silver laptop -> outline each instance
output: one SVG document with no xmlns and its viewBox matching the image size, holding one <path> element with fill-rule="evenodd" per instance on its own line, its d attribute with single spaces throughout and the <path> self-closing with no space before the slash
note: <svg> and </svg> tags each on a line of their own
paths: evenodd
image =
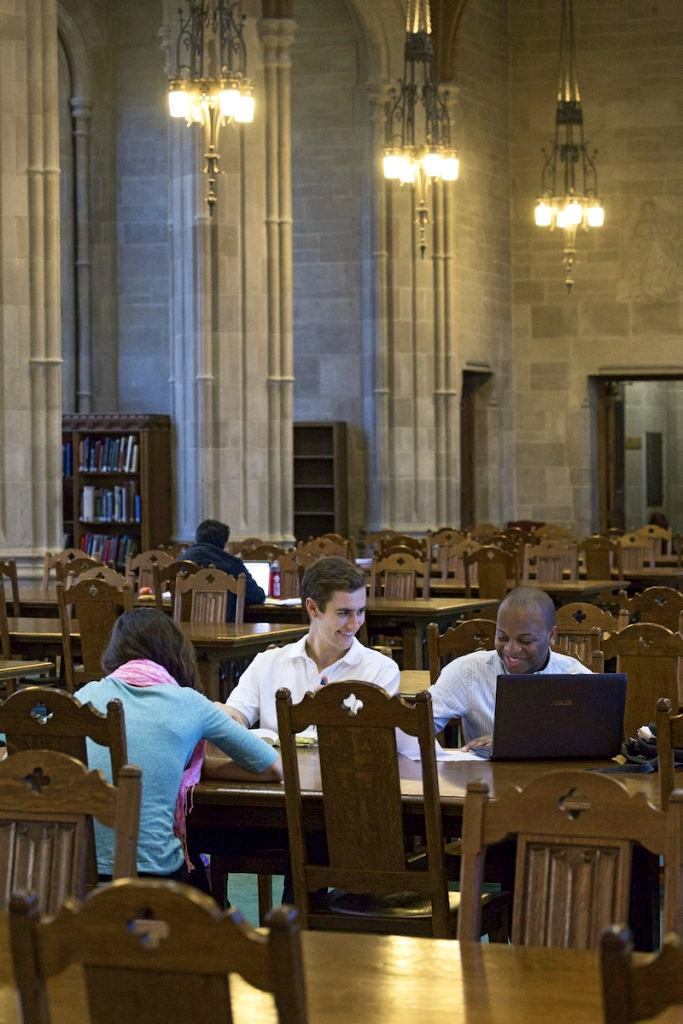
<svg viewBox="0 0 683 1024">
<path fill-rule="evenodd" d="M 619 753 L 622 745 L 623 721 L 628 679 L 624 673 L 583 674 L 511 674 L 498 676 L 492 749 L 490 755 L 494 760 L 571 759 L 608 759 Z"/>
</svg>

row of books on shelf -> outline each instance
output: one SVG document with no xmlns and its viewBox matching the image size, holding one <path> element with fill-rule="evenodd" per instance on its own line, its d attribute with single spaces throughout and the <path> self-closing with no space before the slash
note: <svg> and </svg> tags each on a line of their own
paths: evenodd
<svg viewBox="0 0 683 1024">
<path fill-rule="evenodd" d="M 126 484 L 114 486 L 113 488 L 101 488 L 90 485 L 83 486 L 81 493 L 81 520 L 85 522 L 112 522 L 116 523 L 141 522 L 141 497 L 136 491 L 136 485 L 132 481 Z"/>
<path fill-rule="evenodd" d="M 138 552 L 139 547 L 137 538 L 128 535 L 112 536 L 107 534 L 85 533 L 81 539 L 80 546 L 84 553 L 98 559 L 104 563 L 112 562 L 119 565 L 124 565 L 129 557 L 135 556 Z"/>
<path fill-rule="evenodd" d="M 79 466 L 81 472 L 137 472 L 139 468 L 139 443 L 136 434 L 131 434 L 127 436 L 115 437 L 96 437 L 84 436 L 79 442 Z"/>
</svg>

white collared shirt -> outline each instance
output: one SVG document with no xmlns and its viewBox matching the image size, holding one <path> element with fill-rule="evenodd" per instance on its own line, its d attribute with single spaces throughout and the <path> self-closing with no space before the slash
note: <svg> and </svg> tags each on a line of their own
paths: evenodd
<svg viewBox="0 0 683 1024">
<path fill-rule="evenodd" d="M 275 694 L 282 686 L 290 690 L 293 703 L 299 703 L 306 692 L 317 690 L 321 685 L 321 675 L 330 683 L 351 679 L 374 683 L 382 687 L 392 696 L 399 691 L 399 668 L 395 662 L 381 653 L 364 646 L 355 638 L 343 657 L 320 672 L 306 651 L 307 635 L 295 643 L 259 653 L 243 673 L 236 687 L 228 697 L 226 705 L 242 713 L 251 727 L 260 719 L 260 727 L 277 731 Z"/>
<path fill-rule="evenodd" d="M 493 651 L 477 651 L 455 659 L 445 666 L 436 682 L 430 689 L 436 731 L 441 730 L 453 717 L 461 717 L 465 742 L 486 735 L 492 735 L 495 708 L 497 676 L 506 674 L 506 670 L 497 652 Z M 575 674 L 591 672 L 581 662 L 570 656 L 551 651 L 548 661 L 539 674 Z"/>
</svg>

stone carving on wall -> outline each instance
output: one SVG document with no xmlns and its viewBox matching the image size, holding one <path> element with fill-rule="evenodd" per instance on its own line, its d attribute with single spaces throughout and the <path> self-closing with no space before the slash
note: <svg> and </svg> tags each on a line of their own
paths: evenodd
<svg viewBox="0 0 683 1024">
<path fill-rule="evenodd" d="M 674 208 L 670 202 L 665 204 L 650 199 L 643 201 L 627 233 L 624 262 L 624 273 L 618 287 L 618 297 L 620 301 L 633 301 L 646 302 L 677 297 L 681 289 L 681 281 L 683 270 L 683 220 L 680 209 Z"/>
</svg>

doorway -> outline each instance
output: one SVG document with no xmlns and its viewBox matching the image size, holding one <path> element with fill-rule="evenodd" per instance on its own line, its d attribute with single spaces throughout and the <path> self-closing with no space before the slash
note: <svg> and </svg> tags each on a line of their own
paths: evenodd
<svg viewBox="0 0 683 1024">
<path fill-rule="evenodd" d="M 493 377 L 490 372 L 463 370 L 460 410 L 460 462 L 461 478 L 460 501 L 460 528 L 470 527 L 477 522 L 477 481 L 486 478 L 486 473 L 482 473 L 482 467 L 486 467 L 486 448 L 487 440 L 486 407 L 479 397 L 482 387 Z"/>
<path fill-rule="evenodd" d="M 664 516 L 670 528 L 678 533 L 683 527 L 683 375 L 677 376 L 597 377 L 597 434 L 599 525 L 601 532 L 613 527 L 625 531 L 647 523 L 654 512 Z"/>
</svg>

